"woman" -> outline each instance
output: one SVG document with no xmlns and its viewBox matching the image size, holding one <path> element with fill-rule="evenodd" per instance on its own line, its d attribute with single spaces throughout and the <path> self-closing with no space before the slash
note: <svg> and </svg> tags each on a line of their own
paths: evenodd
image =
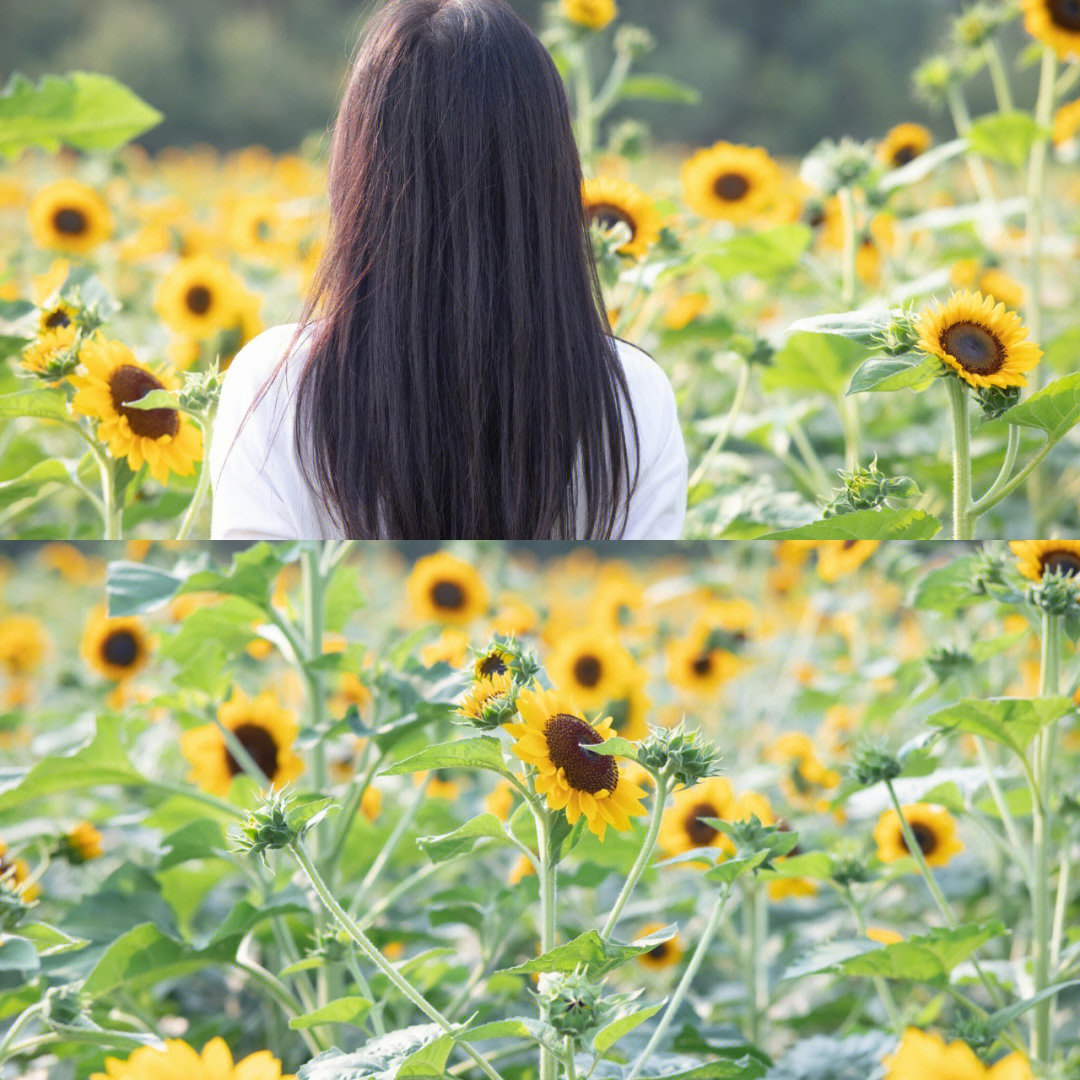
<svg viewBox="0 0 1080 1080">
<path fill-rule="evenodd" d="M 394 0 L 375 17 L 356 59 L 335 125 L 329 163 L 330 230 L 326 250 L 298 323 L 266 330 L 237 353 L 225 379 L 210 455 L 214 539 L 311 538 L 675 539 L 681 532 L 686 496 L 686 457 L 670 383 L 649 356 L 609 335 L 581 197 L 582 173 L 563 86 L 548 52 L 504 0 Z"/>
</svg>

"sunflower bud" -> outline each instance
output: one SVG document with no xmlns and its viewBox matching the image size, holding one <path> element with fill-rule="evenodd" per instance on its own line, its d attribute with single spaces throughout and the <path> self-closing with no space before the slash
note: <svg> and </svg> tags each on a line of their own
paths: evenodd
<svg viewBox="0 0 1080 1080">
<path fill-rule="evenodd" d="M 898 759 L 873 745 L 865 745 L 856 750 L 851 768 L 851 775 L 860 786 L 867 787 L 896 778 L 902 771 L 902 766 Z"/>
<path fill-rule="evenodd" d="M 44 998 L 44 1018 L 51 1024 L 73 1027 L 86 1017 L 89 999 L 70 984 L 66 984 L 52 987 L 46 991 Z"/>
<path fill-rule="evenodd" d="M 187 373 L 184 385 L 178 395 L 180 408 L 189 414 L 200 415 L 206 413 L 218 398 L 225 377 L 218 369 L 217 359 L 204 371 Z"/>
<path fill-rule="evenodd" d="M 237 851 L 260 855 L 266 862 L 266 852 L 295 845 L 328 811 L 334 800 L 327 798 L 300 798 L 275 791 L 271 793 L 262 806 L 250 813 L 247 821 L 231 834 Z"/>
<path fill-rule="evenodd" d="M 599 1029 L 605 1022 L 613 1010 L 612 1003 L 604 999 L 597 979 L 580 967 L 571 972 L 542 973 L 538 991 L 531 991 L 540 1005 L 547 1021 L 560 1036 L 567 1036 L 579 1043 L 586 1035 Z"/>
<path fill-rule="evenodd" d="M 832 877 L 835 882 L 842 887 L 847 887 L 854 884 L 861 884 L 873 880 L 876 876 L 875 871 L 869 866 L 868 860 L 849 842 L 832 852 L 833 868 Z"/>
<path fill-rule="evenodd" d="M 925 663 L 938 681 L 943 682 L 962 671 L 973 668 L 975 662 L 971 654 L 962 650 L 943 647 L 931 651 L 925 659 Z"/>
<path fill-rule="evenodd" d="M 828 139 L 821 141 L 803 161 L 799 176 L 806 182 L 830 196 L 845 188 L 865 187 L 877 167 L 875 149 L 872 143 L 860 143 L 846 136 L 838 142 Z"/>
<path fill-rule="evenodd" d="M 957 1017 L 953 1025 L 953 1033 L 976 1051 L 988 1051 L 1000 1037 L 1000 1032 L 995 1030 L 991 1019 L 982 1017 L 965 1015 Z"/>
<path fill-rule="evenodd" d="M 1064 615 L 1074 610 L 1080 603 L 1080 591 L 1077 586 L 1076 578 L 1070 573 L 1063 574 L 1054 571 L 1045 570 L 1041 581 L 1030 586 L 1027 593 L 1028 601 L 1041 610 L 1052 615 Z"/>
<path fill-rule="evenodd" d="M 790 825 L 783 821 L 775 825 L 766 825 L 754 814 L 747 819 L 735 822 L 722 821 L 718 823 L 722 832 L 734 843 L 739 854 L 749 856 L 763 852 L 767 853 L 766 857 L 754 867 L 753 874 L 762 869 L 772 869 L 773 860 L 791 853 L 798 845 L 798 833 L 792 831 Z"/>
<path fill-rule="evenodd" d="M 851 472 L 840 471 L 839 475 L 844 487 L 835 490 L 833 500 L 824 508 L 823 517 L 828 518 L 861 510 L 876 509 L 887 504 L 890 498 L 909 499 L 919 496 L 920 490 L 914 480 L 908 477 L 890 478 L 879 470 L 876 457 L 869 467 L 859 468 Z"/>
<path fill-rule="evenodd" d="M 874 336 L 874 342 L 886 355 L 901 356 L 917 351 L 921 335 L 917 325 L 918 315 L 914 310 L 906 308 L 892 312 L 890 321 L 885 328 Z"/>
<path fill-rule="evenodd" d="M 512 636 L 494 635 L 486 646 L 481 650 L 473 649 L 473 669 L 474 683 L 506 673 L 517 686 L 529 685 L 542 668 L 535 654 Z"/>
<path fill-rule="evenodd" d="M 655 49 L 656 45 L 656 39 L 648 30 L 642 27 L 631 25 L 623 25 L 616 32 L 614 38 L 614 46 L 616 53 L 627 56 L 632 59 L 640 57 Z"/>
<path fill-rule="evenodd" d="M 467 723 L 481 730 L 493 730 L 515 717 L 517 706 L 516 688 L 508 672 L 478 679 L 470 692 L 462 701 L 457 710 L 458 715 Z"/>
<path fill-rule="evenodd" d="M 976 389 L 975 396 L 981 407 L 985 419 L 990 420 L 997 419 L 1019 402 L 1021 394 L 1021 388 L 1017 386 L 1007 387 L 997 387 L 989 386 Z"/>
<path fill-rule="evenodd" d="M 994 35 L 998 28 L 1015 17 L 1015 10 L 1006 5 L 993 5 L 985 3 L 978 3 L 958 16 L 953 23 L 953 37 L 960 46 L 974 50 L 982 48 Z"/>
<path fill-rule="evenodd" d="M 916 90 L 923 99 L 935 105 L 944 103 L 949 89 L 957 73 L 949 58 L 942 54 L 930 58 L 915 70 L 913 79 Z"/>
<path fill-rule="evenodd" d="M 653 774 L 666 773 L 675 784 L 689 789 L 708 777 L 719 774 L 721 756 L 716 746 L 704 739 L 700 730 L 696 728 L 688 728 L 684 720 L 674 728 L 650 726 L 649 733 L 638 747 L 638 763 Z"/>
<path fill-rule="evenodd" d="M 994 586 L 1001 587 L 1007 584 L 1005 576 L 1006 560 L 1004 554 L 998 549 L 986 547 L 980 551 L 977 559 L 972 569 L 971 580 L 972 591 L 980 595 L 988 595 Z"/>
</svg>

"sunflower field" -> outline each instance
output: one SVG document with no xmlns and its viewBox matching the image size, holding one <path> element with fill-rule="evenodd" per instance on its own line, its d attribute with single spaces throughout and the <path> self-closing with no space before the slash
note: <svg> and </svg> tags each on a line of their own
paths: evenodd
<svg viewBox="0 0 1080 1080">
<path fill-rule="evenodd" d="M 670 548 L 666 555 L 591 544 L 561 552 L 466 542 L 426 551 L 384 544 L 6 544 L 0 597 L 0 1079 L 5 1080 L 456 1080 L 1071 1080 L 1080 1074 L 1080 788 L 1080 542 L 969 543 L 797 541 Z"/>
<path fill-rule="evenodd" d="M 971 5 L 913 75 L 913 92 L 938 108 L 945 139 L 912 122 L 863 143 L 839 134 L 796 160 L 783 149 L 719 141 L 708 147 L 667 147 L 627 114 L 640 101 L 693 109 L 696 90 L 649 69 L 650 34 L 621 20 L 614 0 L 562 0 L 549 6 L 544 39 L 567 83 L 588 178 L 584 191 L 613 330 L 652 352 L 675 383 L 692 467 L 688 538 L 922 539 L 1067 533 L 1080 527 L 1080 372 L 1077 304 L 1080 12 L 1067 0 L 992 0 Z M 160 121 L 161 113 L 106 76 L 74 71 L 32 82 L 16 73 L 0 97 L 0 253 L 0 418 L 0 519 L 4 535 L 43 538 L 182 538 L 207 534 L 210 487 L 203 461 L 221 378 L 235 352 L 264 329 L 294 320 L 324 248 L 326 139 L 314 136 L 295 153 L 278 155 L 258 146 L 223 155 L 206 146 L 166 149 L 152 158 L 132 140 Z M 967 93 L 981 82 L 992 83 L 997 108 L 975 117 Z"/>
</svg>

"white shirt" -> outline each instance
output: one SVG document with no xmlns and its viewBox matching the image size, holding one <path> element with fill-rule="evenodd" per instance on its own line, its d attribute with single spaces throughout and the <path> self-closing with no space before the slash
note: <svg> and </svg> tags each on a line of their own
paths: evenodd
<svg viewBox="0 0 1080 1080">
<path fill-rule="evenodd" d="M 213 493 L 211 538 L 217 540 L 260 539 L 346 539 L 319 494 L 307 484 L 299 464 L 294 433 L 297 384 L 307 356 L 311 327 L 306 330 L 260 402 L 239 430 L 253 400 L 284 354 L 297 324 L 293 323 L 267 329 L 239 350 L 226 372 L 218 407 L 209 455 Z M 687 458 L 671 384 L 655 361 L 635 347 L 619 340 L 616 347 L 622 361 L 639 431 L 640 472 L 620 540 L 673 540 L 681 537 L 687 498 Z"/>
</svg>

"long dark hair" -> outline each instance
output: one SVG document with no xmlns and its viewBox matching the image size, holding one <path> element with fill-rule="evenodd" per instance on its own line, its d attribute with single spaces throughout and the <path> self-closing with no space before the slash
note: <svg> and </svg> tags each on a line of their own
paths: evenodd
<svg viewBox="0 0 1080 1080">
<path fill-rule="evenodd" d="M 334 126 L 329 169 L 330 234 L 292 344 L 319 311 L 297 397 L 296 442 L 304 474 L 349 537 L 542 539 L 617 536 L 637 477 L 638 434 L 627 386 L 604 309 L 582 198 L 582 174 L 563 85 L 549 53 L 505 0 L 393 0 L 368 23 Z"/>
</svg>

